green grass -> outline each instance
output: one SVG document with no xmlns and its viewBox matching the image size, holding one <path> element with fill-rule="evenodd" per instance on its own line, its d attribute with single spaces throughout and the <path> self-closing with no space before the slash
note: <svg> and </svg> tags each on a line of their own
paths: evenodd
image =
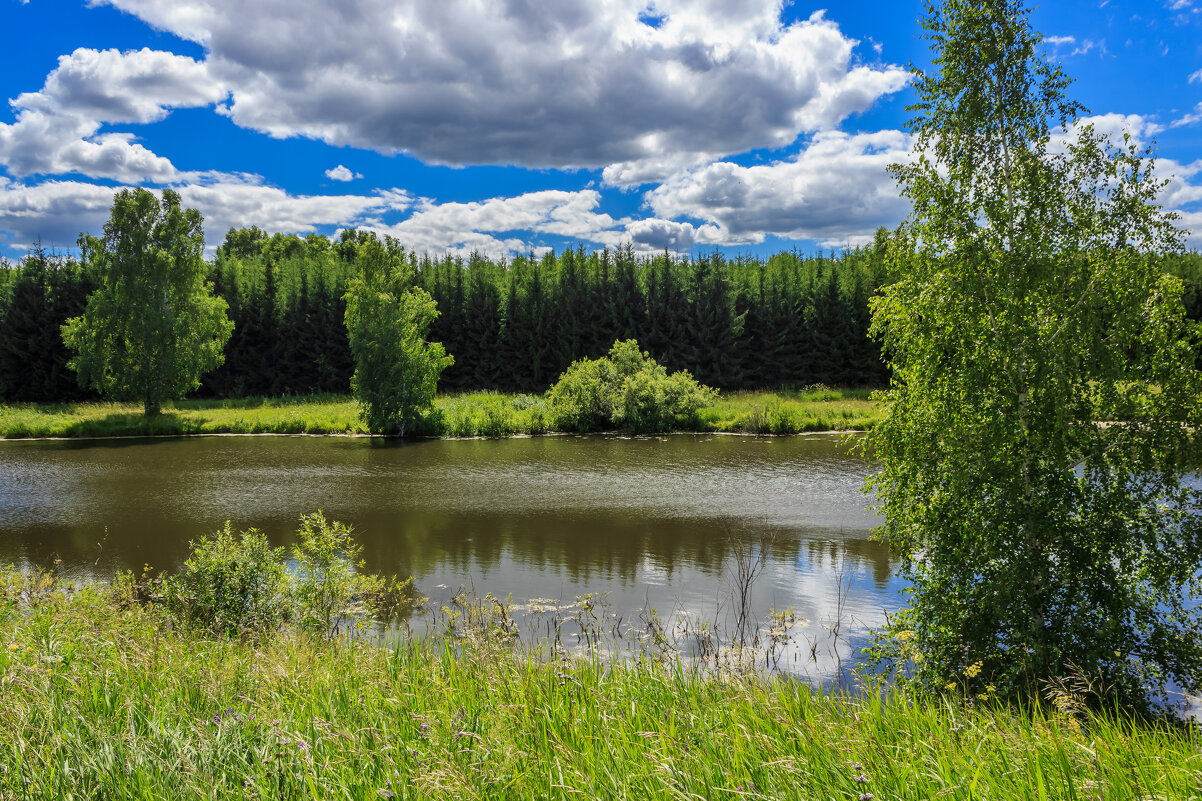
<svg viewBox="0 0 1202 801">
<path fill-rule="evenodd" d="M 0 799 L 335 799 L 861 799 L 865 801 L 920 799 L 1199 799 L 1202 795 L 1202 740 L 1196 730 L 1091 713 L 1076 717 L 1038 709 L 970 706 L 954 698 L 924 700 L 897 692 L 857 697 L 822 694 L 797 681 L 735 673 L 699 673 L 647 660 L 608 664 L 543 647 L 534 655 L 487 637 L 401 642 L 388 648 L 345 639 L 330 643 L 287 633 L 259 643 L 208 637 L 170 625 L 159 609 L 131 602 L 109 588 L 37 588 L 0 573 Z"/>
<path fill-rule="evenodd" d="M 790 434 L 814 431 L 849 430 L 866 430 L 879 418 L 878 404 L 870 399 L 871 390 L 844 390 L 819 388 L 792 392 L 738 392 L 725 394 L 713 405 L 701 411 L 699 415 L 702 430 L 756 434 Z"/>
<path fill-rule="evenodd" d="M 307 398 L 257 398 L 233 400 L 185 400 L 167 404 L 156 418 L 144 418 L 140 405 L 117 403 L 81 403 L 0 405 L 0 438 L 45 437 L 101 437 L 200 434 L 366 434 L 355 404 L 348 396 L 318 396 Z M 712 406 L 701 410 L 696 421 L 681 421 L 681 430 L 762 434 L 788 434 L 809 431 L 867 429 L 877 418 L 877 408 L 866 390 L 823 390 L 775 393 L 739 392 L 724 395 Z M 480 392 L 440 396 L 423 433 L 432 436 L 507 436 L 554 432 L 555 419 L 543 396 Z"/>
<path fill-rule="evenodd" d="M 311 398 L 257 398 L 238 400 L 185 400 L 166 403 L 160 416 L 145 418 L 140 404 L 116 403 L 71 403 L 44 405 L 26 404 L 0 406 L 0 437 L 74 437 L 141 436 L 216 433 L 254 434 L 259 433 L 310 434 L 363 433 L 356 406 L 348 397 L 320 396 Z"/>
</svg>

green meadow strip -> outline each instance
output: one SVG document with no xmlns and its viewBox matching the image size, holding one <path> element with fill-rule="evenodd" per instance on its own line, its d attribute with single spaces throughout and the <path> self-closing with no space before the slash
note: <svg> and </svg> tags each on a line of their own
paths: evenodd
<svg viewBox="0 0 1202 801">
<path fill-rule="evenodd" d="M 239 400 L 189 400 L 168 402 L 159 416 L 146 418 L 140 405 L 102 402 L 40 405 L 30 404 L 0 405 L 0 438 L 152 436 L 210 434 L 268 434 L 365 435 L 367 431 L 350 396 L 327 395 L 295 398 L 255 398 Z M 673 430 L 767 435 L 869 428 L 879 413 L 867 390 L 818 390 L 787 392 L 737 392 L 723 395 L 711 406 L 701 409 L 695 419 L 680 419 Z M 420 435 L 438 437 L 503 437 L 557 432 L 555 416 L 544 396 L 478 392 L 440 396 Z"/>
</svg>

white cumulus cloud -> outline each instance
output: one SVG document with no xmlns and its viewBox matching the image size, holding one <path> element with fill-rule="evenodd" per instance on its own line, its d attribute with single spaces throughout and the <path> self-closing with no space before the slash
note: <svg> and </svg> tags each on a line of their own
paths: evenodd
<svg viewBox="0 0 1202 801">
<path fill-rule="evenodd" d="M 419 252 L 469 252 L 474 250 L 493 255 L 531 250 L 531 234 L 557 235 L 583 241 L 598 242 L 610 238 L 623 222 L 597 211 L 601 198 L 596 190 L 565 191 L 561 190 L 543 190 L 510 197 L 496 197 L 480 201 L 438 203 L 431 200 L 421 201 L 408 218 L 393 225 L 373 226 L 373 230 L 396 237 L 402 244 Z"/>
<path fill-rule="evenodd" d="M 901 131 L 890 130 L 852 135 L 839 132 L 821 133 L 792 160 L 763 165 L 744 166 L 722 161 L 677 176 L 646 194 L 647 203 L 658 217 L 668 219 L 684 217 L 702 220 L 717 228 L 707 234 L 707 240 L 728 244 L 762 242 L 767 235 L 817 240 L 829 245 L 855 244 L 869 240 L 877 227 L 896 225 L 908 212 L 908 203 L 899 197 L 895 181 L 885 172 L 888 165 L 908 158 L 910 137 Z"/>
<path fill-rule="evenodd" d="M 1202 243 L 1202 227 L 1198 226 L 1196 212 L 1192 210 L 1193 205 L 1202 202 L 1202 160 L 1187 163 L 1157 155 L 1154 177 L 1158 180 L 1167 182 L 1157 199 L 1162 207 L 1179 212 L 1182 216 L 1180 227 L 1194 231 L 1186 241 L 1191 246 L 1196 247 Z M 1165 130 L 1164 126 L 1142 115 L 1110 113 L 1081 118 L 1076 124 L 1075 129 L 1091 124 L 1097 133 L 1115 147 L 1122 147 L 1124 134 L 1129 135 L 1131 144 L 1138 148 L 1144 148 L 1153 143 L 1155 136 Z M 1075 131 L 1066 136 L 1061 134 L 1054 138 L 1053 147 L 1063 150 L 1068 138 L 1075 135 Z M 1180 121 L 1171 124 L 1176 127 Z"/>
<path fill-rule="evenodd" d="M 336 167 L 326 170 L 324 174 L 332 180 L 343 182 L 349 182 L 353 180 L 363 178 L 362 174 L 354 172 L 340 163 Z"/>
<path fill-rule="evenodd" d="M 355 226 L 373 224 L 383 213 L 404 211 L 413 201 L 405 192 L 390 190 L 368 195 L 294 195 L 254 179 L 240 180 L 228 176 L 214 183 L 178 186 L 184 206 L 200 209 L 203 216 L 207 243 L 212 246 L 220 242 L 230 228 L 254 224 L 270 232 L 309 233 L 323 226 Z M 50 180 L 32 184 L 26 184 L 0 176 L 0 228 L 13 246 L 22 247 L 40 239 L 46 244 L 61 248 L 73 247 L 79 232 L 98 233 L 108 218 L 114 194 L 122 188 L 70 180 Z"/>
<path fill-rule="evenodd" d="M 851 53 L 856 43 L 820 14 L 790 24 L 782 21 L 780 0 L 655 0 L 656 27 L 641 20 L 647 0 L 508 0 L 504 2 L 401 0 L 299 0 L 247 4 L 234 0 L 100 0 L 132 13 L 155 26 L 204 44 L 209 68 L 232 92 L 232 102 L 220 107 L 236 124 L 277 137 L 305 136 L 332 144 L 411 154 L 424 161 L 451 164 L 513 164 L 538 167 L 614 167 L 612 182 L 640 182 L 664 177 L 651 166 L 662 160 L 693 163 L 752 149 L 790 145 L 800 133 L 828 129 L 906 84 L 909 75 L 900 67 L 855 65 Z"/>
<path fill-rule="evenodd" d="M 221 101 L 228 94 L 202 61 L 150 49 L 125 52 L 81 48 L 61 57 L 40 91 L 24 93 L 10 101 L 17 118 L 12 124 L 0 123 L 0 161 L 14 176 L 79 173 L 91 177 L 133 182 L 144 181 L 163 182 L 181 179 L 178 172 L 168 159 L 158 156 L 134 140 L 132 133 L 97 133 L 104 123 L 151 123 L 165 118 L 171 109 L 211 105 Z"/>
<path fill-rule="evenodd" d="M 613 245 L 630 242 L 637 251 L 647 252 L 664 251 L 682 252 L 690 250 L 697 245 L 716 244 L 724 244 L 724 234 L 717 225 L 711 224 L 695 225 L 691 223 L 657 218 L 648 218 L 629 222 L 619 236 L 605 243 Z"/>
<path fill-rule="evenodd" d="M 1202 210 L 1199 211 L 1183 212 L 1177 222 L 1180 227 L 1187 232 L 1185 240 L 1186 246 L 1195 250 L 1202 249 Z"/>
</svg>

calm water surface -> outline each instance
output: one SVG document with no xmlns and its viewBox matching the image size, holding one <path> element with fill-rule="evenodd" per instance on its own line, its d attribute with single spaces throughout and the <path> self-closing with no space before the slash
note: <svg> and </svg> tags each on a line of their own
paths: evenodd
<svg viewBox="0 0 1202 801">
<path fill-rule="evenodd" d="M 869 539 L 875 521 L 860 490 L 870 466 L 849 453 L 841 435 L 763 439 L 725 436 L 675 436 L 663 438 L 555 437 L 386 444 L 366 439 L 287 437 L 218 437 L 154 440 L 0 442 L 0 562 L 41 567 L 61 558 L 63 572 L 81 578 L 109 578 L 118 569 L 175 568 L 186 557 L 187 543 L 231 520 L 236 528 L 257 527 L 285 546 L 301 513 L 317 509 L 354 526 L 371 570 L 414 576 L 422 593 L 443 601 L 462 585 L 505 597 L 520 607 L 533 597 L 568 601 L 585 592 L 604 593 L 611 611 L 631 621 L 652 606 L 663 617 L 726 622 L 731 608 L 732 539 L 751 544 L 769 538 L 766 567 L 753 593 L 756 616 L 791 606 L 807 622 L 796 630 L 807 654 L 814 643 L 828 657 L 820 669 L 811 657 L 809 669 L 830 672 L 829 627 L 841 620 L 840 656 L 845 658 L 901 599 L 888 549 Z"/>
</svg>

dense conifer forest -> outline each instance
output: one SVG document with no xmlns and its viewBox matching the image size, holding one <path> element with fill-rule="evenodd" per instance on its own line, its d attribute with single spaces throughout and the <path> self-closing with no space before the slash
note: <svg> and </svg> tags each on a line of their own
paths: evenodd
<svg viewBox="0 0 1202 801">
<path fill-rule="evenodd" d="M 882 386 L 888 378 L 878 345 L 867 337 L 870 296 L 889 279 L 880 236 L 875 244 L 834 255 L 777 254 L 767 258 L 727 258 L 717 253 L 691 258 L 637 255 L 630 247 L 587 251 L 583 247 L 498 261 L 479 256 L 434 258 L 417 254 L 392 241 L 385 243 L 409 262 L 414 281 L 436 300 L 440 314 L 429 335 L 456 358 L 439 383 L 442 391 L 493 389 L 514 392 L 544 392 L 575 359 L 604 355 L 616 339 L 635 339 L 670 371 L 689 370 L 700 382 L 726 390 L 808 385 Z M 346 230 L 334 241 L 322 236 L 273 235 L 253 228 L 230 230 L 211 263 L 210 278 L 217 295 L 226 299 L 235 327 L 221 367 L 205 377 L 199 394 L 211 397 L 348 393 L 353 366 L 344 322 L 346 286 L 356 273 L 358 252 L 370 233 Z M 80 314 L 95 284 L 86 253 L 78 261 L 35 246 L 21 262 L 0 268 L 0 398 L 9 402 L 59 402 L 92 397 L 78 386 L 58 329 L 67 318 Z M 1186 278 L 1186 308 L 1192 318 L 1202 317 L 1202 254 L 1167 256 L 1165 268 Z"/>
</svg>

